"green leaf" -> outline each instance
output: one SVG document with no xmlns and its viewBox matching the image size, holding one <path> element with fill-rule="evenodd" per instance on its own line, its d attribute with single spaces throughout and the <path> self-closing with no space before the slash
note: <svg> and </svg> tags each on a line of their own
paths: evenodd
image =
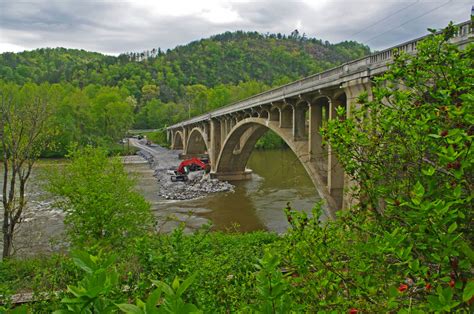
<svg viewBox="0 0 474 314">
<path fill-rule="evenodd" d="M 146 306 L 145 306 L 147 314 L 153 313 L 154 310 L 156 310 L 156 306 L 161 295 L 162 291 L 159 289 L 155 289 L 148 297 L 146 302 Z"/>
<path fill-rule="evenodd" d="M 179 287 L 180 285 L 179 278 L 176 276 L 173 281 L 172 286 L 173 290 L 175 290 L 176 291 Z"/>
<path fill-rule="evenodd" d="M 181 313 L 198 313 L 200 312 L 196 306 L 194 304 L 186 303 L 181 309 Z"/>
<path fill-rule="evenodd" d="M 422 184 L 418 181 L 415 185 L 414 190 L 415 195 L 421 198 L 425 194 L 425 190 Z"/>
<path fill-rule="evenodd" d="M 174 296 L 174 293 L 171 287 L 165 283 L 161 281 L 155 280 L 151 280 L 159 289 L 167 295 L 172 296 Z"/>
<path fill-rule="evenodd" d="M 432 176 L 435 172 L 436 171 L 434 167 L 429 167 L 426 169 L 422 169 L 423 174 L 427 175 L 428 176 Z"/>
<path fill-rule="evenodd" d="M 176 296 L 181 296 L 194 281 L 196 277 L 197 273 L 195 273 L 188 278 L 182 283 L 181 284 L 177 290 L 176 294 L 178 295 Z"/>
<path fill-rule="evenodd" d="M 449 226 L 448 231 L 449 234 L 454 232 L 457 228 L 458 227 L 456 222 L 453 223 Z"/>
<path fill-rule="evenodd" d="M 91 256 L 87 253 L 83 251 L 77 250 L 76 250 L 71 253 L 73 262 L 80 268 L 90 274 L 96 269 L 96 267 L 95 263 L 91 260 Z"/>
<path fill-rule="evenodd" d="M 466 302 L 470 300 L 474 295 L 474 281 L 469 281 L 464 289 L 462 298 L 464 302 Z"/>
<path fill-rule="evenodd" d="M 117 308 L 118 307 L 124 312 L 130 314 L 144 314 L 144 312 L 140 308 L 135 305 L 131 304 L 117 304 Z"/>
</svg>

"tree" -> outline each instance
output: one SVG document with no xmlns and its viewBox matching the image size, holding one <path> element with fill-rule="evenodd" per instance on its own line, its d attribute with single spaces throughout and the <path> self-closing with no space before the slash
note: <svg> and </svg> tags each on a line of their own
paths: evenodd
<svg viewBox="0 0 474 314">
<path fill-rule="evenodd" d="M 397 312 L 403 308 L 424 312 L 472 312 L 474 295 L 473 270 L 474 258 L 473 209 L 474 155 L 472 149 L 474 114 L 474 45 L 469 45 L 462 50 L 448 41 L 457 30 L 451 25 L 440 34 L 434 34 L 418 44 L 416 56 L 394 50 L 395 60 L 389 71 L 375 80 L 372 100 L 363 94 L 359 99 L 359 108 L 351 108 L 352 117 L 330 121 L 324 135 L 336 153 L 346 172 L 352 178 L 359 203 L 340 215 L 340 219 L 321 228 L 316 224 L 310 236 L 304 238 L 316 252 L 312 261 L 315 268 L 323 271 L 317 274 L 324 278 L 326 271 L 338 277 L 331 282 L 342 281 L 352 299 L 350 304 L 370 312 Z M 331 304 L 330 297 L 323 296 L 326 303 Z M 345 117 L 345 110 L 338 110 L 339 114 Z"/>
<path fill-rule="evenodd" d="M 151 100 L 158 98 L 159 94 L 159 87 L 153 84 L 146 84 L 148 85 L 144 85 L 141 90 L 142 94 L 142 98 L 141 100 L 143 104 L 144 104 Z"/>
<path fill-rule="evenodd" d="M 149 205 L 142 195 L 135 191 L 135 183 L 127 174 L 120 159 L 116 158 L 108 158 L 105 150 L 88 147 L 71 152 L 71 163 L 60 170 L 50 172 L 49 181 L 49 190 L 55 195 L 59 196 L 63 199 L 58 205 L 66 211 L 65 223 L 69 237 L 73 245 L 77 247 L 87 247 L 98 243 L 115 247 L 121 247 L 129 242 L 127 240 L 143 235 L 150 230 L 153 220 Z"/>
<path fill-rule="evenodd" d="M 0 135 L 2 154 L 2 161 L 4 170 L 2 192 L 3 216 L 3 258 L 7 258 L 12 255 L 14 247 L 13 242 L 15 228 L 21 220 L 23 212 L 27 204 L 25 196 L 27 183 L 35 162 L 41 153 L 47 146 L 53 132 L 49 125 L 52 113 L 52 107 L 49 100 L 50 96 L 49 85 L 41 85 L 27 84 L 22 87 L 12 84 L 0 84 L 0 91 L 1 102 L 0 107 L 1 118 L 0 123 Z"/>
</svg>

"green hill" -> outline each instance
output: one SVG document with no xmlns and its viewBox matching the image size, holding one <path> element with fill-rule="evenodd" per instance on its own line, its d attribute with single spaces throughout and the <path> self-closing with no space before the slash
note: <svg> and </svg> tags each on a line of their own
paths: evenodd
<svg viewBox="0 0 474 314">
<path fill-rule="evenodd" d="M 173 122 L 191 114 L 195 115 L 299 78 L 327 69 L 347 61 L 364 56 L 370 52 L 368 47 L 352 41 L 333 44 L 301 35 L 295 30 L 291 35 L 271 34 L 238 31 L 224 33 L 189 43 L 164 52 L 158 49 L 136 53 L 125 53 L 116 57 L 82 50 L 59 48 L 45 48 L 17 53 L 0 53 L 0 79 L 22 85 L 29 82 L 40 84 L 44 82 L 69 84 L 82 89 L 90 85 L 118 87 L 123 93 L 130 96 L 129 101 L 134 107 L 136 127 L 159 127 Z"/>
</svg>

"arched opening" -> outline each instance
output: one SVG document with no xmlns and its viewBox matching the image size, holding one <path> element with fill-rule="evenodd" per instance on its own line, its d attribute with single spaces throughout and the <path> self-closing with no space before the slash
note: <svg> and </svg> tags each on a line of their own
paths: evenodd
<svg viewBox="0 0 474 314">
<path fill-rule="evenodd" d="M 207 154 L 208 149 L 207 144 L 205 140 L 205 134 L 198 128 L 194 128 L 190 133 L 186 148 L 186 150 L 185 154 L 188 155 L 198 155 Z"/>
<path fill-rule="evenodd" d="M 179 150 L 178 149 L 182 150 L 184 148 L 183 146 L 183 142 L 184 144 L 182 133 L 180 131 L 174 132 L 173 141 L 173 149 Z"/>
<path fill-rule="evenodd" d="M 326 214 L 330 217 L 334 217 L 335 212 L 338 208 L 334 200 L 328 191 L 326 181 L 321 174 L 315 163 L 312 162 L 307 153 L 307 146 L 302 142 L 294 141 L 292 129 L 280 128 L 272 124 L 268 124 L 265 119 L 257 118 L 248 118 L 238 123 L 227 137 L 220 152 L 215 169 L 213 174 L 218 177 L 229 180 L 232 178 L 248 178 L 246 168 L 248 161 L 257 141 L 261 137 L 270 129 L 280 136 L 285 141 L 288 146 L 296 155 L 311 179 L 320 197 L 326 201 Z"/>
<path fill-rule="evenodd" d="M 260 113 L 259 116 L 260 118 L 267 119 L 269 118 L 269 112 L 267 110 L 263 109 Z"/>
</svg>

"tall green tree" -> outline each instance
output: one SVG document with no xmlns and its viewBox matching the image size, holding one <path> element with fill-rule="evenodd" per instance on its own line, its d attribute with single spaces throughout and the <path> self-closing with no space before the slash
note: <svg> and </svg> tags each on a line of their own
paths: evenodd
<svg viewBox="0 0 474 314">
<path fill-rule="evenodd" d="M 2 154 L 3 174 L 2 194 L 3 216 L 2 232 L 3 236 L 3 258 L 7 258 L 13 254 L 15 229 L 20 220 L 27 205 L 26 188 L 35 162 L 42 152 L 46 149 L 53 134 L 53 130 L 50 124 L 53 111 L 53 107 L 50 100 L 53 96 L 48 84 L 39 85 L 27 84 L 22 87 L 13 84 L 0 82 L 0 111 L 1 115 L 0 126 L 0 137 Z"/>
</svg>

